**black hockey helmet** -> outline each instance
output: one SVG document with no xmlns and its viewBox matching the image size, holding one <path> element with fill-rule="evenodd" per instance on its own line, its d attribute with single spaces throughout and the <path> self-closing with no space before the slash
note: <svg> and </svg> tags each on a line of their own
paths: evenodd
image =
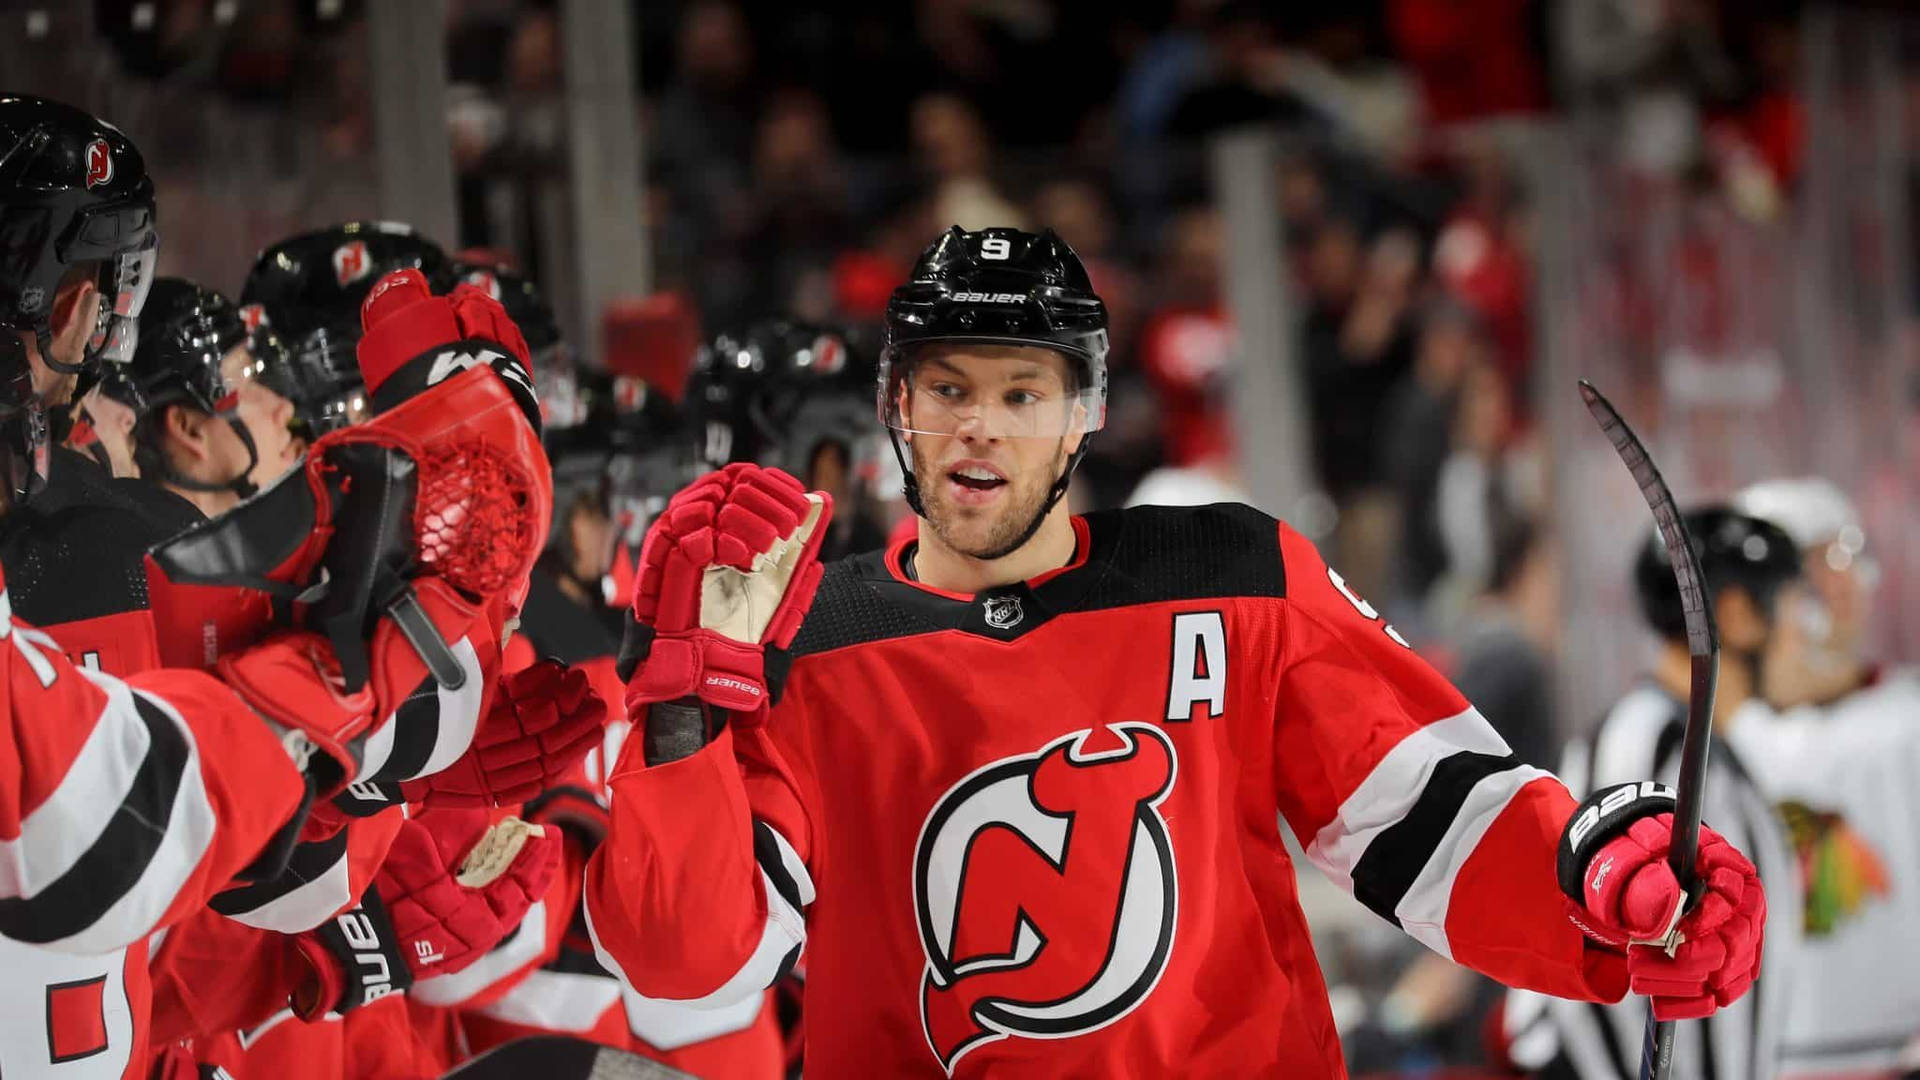
<svg viewBox="0 0 1920 1080">
<path fill-rule="evenodd" d="M 420 269 L 436 293 L 450 286 L 450 263 L 442 248 L 406 224 L 380 221 L 356 221 L 295 235 L 260 251 L 239 296 L 243 308 L 260 307 L 245 314 L 251 326 L 263 320 L 289 341 L 297 341 L 318 327 L 349 327 L 357 340 L 361 304 L 372 285 L 387 273 L 404 268 Z"/>
<path fill-rule="evenodd" d="M 1748 593 L 1762 612 L 1771 618 L 1779 589 L 1801 576 L 1801 554 L 1791 537 L 1772 523 L 1743 514 L 1721 504 L 1688 511 L 1681 519 L 1699 561 L 1709 595 L 1716 596 L 1725 588 L 1737 587 Z M 1633 572 L 1642 614 L 1656 632 L 1671 640 L 1685 640 L 1686 630 L 1681 597 L 1667 551 L 1656 529 L 1640 547 Z"/>
<path fill-rule="evenodd" d="M 173 474 L 164 461 L 142 460 L 141 466 L 177 486 L 194 490 L 233 490 L 245 499 L 255 488 L 248 478 L 257 462 L 257 447 L 236 411 L 241 382 L 254 381 L 291 400 L 295 393 L 278 340 L 266 326 L 250 333 L 236 306 L 221 294 L 182 278 L 162 278 L 155 282 L 140 320 L 139 344 L 124 380 L 102 382 L 103 393 L 126 399 L 143 423 L 157 420 L 166 405 L 185 404 L 228 423 L 248 451 L 249 465 L 232 481 L 212 484 Z M 235 378 L 224 368 L 226 355 L 244 346 L 246 361 Z"/>
<path fill-rule="evenodd" d="M 363 420 L 368 410 L 355 351 L 361 334 L 361 304 L 372 285 L 387 273 L 404 268 L 420 269 L 435 292 L 443 292 L 451 285 L 451 267 L 444 250 L 406 224 L 362 220 L 300 234 L 270 246 L 258 255 L 241 293 L 241 318 L 251 327 L 271 327 L 289 349 L 296 406 L 304 423 L 318 433 Z"/>
<path fill-rule="evenodd" d="M 1049 509 L 1064 494 L 1072 474 L 1089 447 L 1091 433 L 1104 425 L 1108 385 L 1108 314 L 1076 252 L 1050 229 L 1037 234 L 1004 227 L 968 232 L 955 225 L 921 253 L 906 283 L 895 289 L 887 306 L 886 328 L 877 381 L 877 409 L 882 422 L 892 433 L 911 432 L 915 420 L 903 413 L 901 388 L 910 374 L 916 347 L 934 342 L 1032 346 L 1054 349 L 1074 362 L 1078 373 L 1076 423 L 1085 434 L 1040 512 L 1014 547 L 1029 539 Z M 898 433 L 891 440 L 905 475 L 905 496 L 916 513 L 925 514 L 920 494 Z"/>
<path fill-rule="evenodd" d="M 131 357 L 137 319 L 151 281 L 157 242 L 153 185 L 137 147 L 119 130 L 76 108 L 35 97 L 0 93 L 0 329 L 35 334 L 42 357 L 54 369 L 73 374 L 100 360 L 123 361 Z M 74 267 L 98 263 L 99 317 L 80 365 L 69 364 L 52 356 L 50 323 L 57 287 Z"/>
<path fill-rule="evenodd" d="M 555 424 L 542 429 L 554 475 L 554 512 L 548 543 L 549 565 L 567 575 L 574 563 L 568 526 L 569 513 L 584 501 L 611 521 L 613 543 L 637 551 L 646 530 L 669 498 L 697 474 L 681 431 L 680 413 L 671 400 L 636 377 L 585 371 L 579 374 L 576 421 L 568 425 Z M 610 561 L 611 551 L 596 553 L 601 562 Z M 598 592 L 600 583 L 581 582 Z"/>
<path fill-rule="evenodd" d="M 844 447 L 851 461 L 878 432 L 868 398 L 874 371 L 837 330 L 802 323 L 775 321 L 712 336 L 697 353 L 683 397 L 689 414 L 686 430 L 700 464 L 711 470 L 735 462 L 752 462 L 779 467 L 803 478 L 820 446 L 831 443 Z"/>
</svg>

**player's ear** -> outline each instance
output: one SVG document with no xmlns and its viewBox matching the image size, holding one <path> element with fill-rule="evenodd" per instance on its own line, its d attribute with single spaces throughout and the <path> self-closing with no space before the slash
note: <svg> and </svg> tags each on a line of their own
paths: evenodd
<svg viewBox="0 0 1920 1080">
<path fill-rule="evenodd" d="M 96 281 L 90 276 L 71 277 L 57 289 L 51 314 L 50 329 L 58 352 L 69 352 L 77 341 L 83 343 L 97 323 L 101 298 Z"/>
<path fill-rule="evenodd" d="M 207 424 L 211 419 L 197 410 L 177 405 L 165 406 L 163 417 L 163 429 L 169 441 L 194 460 L 204 461 L 210 453 Z"/>
</svg>

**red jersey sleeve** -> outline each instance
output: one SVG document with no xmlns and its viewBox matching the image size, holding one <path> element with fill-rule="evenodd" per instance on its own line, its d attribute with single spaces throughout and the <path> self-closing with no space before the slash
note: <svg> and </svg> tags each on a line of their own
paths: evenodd
<svg viewBox="0 0 1920 1080">
<path fill-rule="evenodd" d="M 790 773 L 758 727 L 730 725 L 712 743 L 687 758 L 654 767 L 643 766 L 639 738 L 630 738 L 609 778 L 611 809 L 608 835 L 589 863 L 583 891 L 587 923 L 601 962 L 642 997 L 706 1007 L 728 1006 L 760 994 L 796 961 L 806 938 L 803 911 L 813 900 L 810 829 Z M 767 724 L 781 724 L 792 703 L 783 701 Z"/>
<path fill-rule="evenodd" d="M 313 929 L 355 904 L 373 880 L 406 817 L 397 805 L 366 817 L 346 818 L 330 804 L 319 804 L 310 813 L 284 871 L 271 878 L 230 888 L 211 898 L 211 909 L 249 927 L 291 935 Z"/>
<path fill-rule="evenodd" d="M 301 808 L 307 785 L 271 728 L 217 679 L 200 672 L 158 670 L 123 680 L 71 663 L 50 635 L 12 620 L 5 592 L 0 588 L 0 687 L 6 732 L 0 739 L 0 935 L 70 953 L 102 953 L 122 948 L 198 909 L 255 861 Z"/>
<path fill-rule="evenodd" d="M 243 925 L 209 909 L 202 909 L 171 929 L 151 960 L 151 1042 L 157 1046 L 188 1038 L 200 1039 L 252 1028 L 287 1008 L 288 998 L 306 974 L 307 966 L 292 937 Z"/>
<path fill-rule="evenodd" d="M 1554 870 L 1558 839 L 1576 803 L 1556 777 L 1521 763 L 1483 717 L 1327 566 L 1310 543 L 1283 524 L 1280 530 L 1286 580 L 1276 718 L 1276 778 L 1282 813 L 1314 863 L 1365 905 L 1442 955 L 1506 983 L 1565 997 L 1615 1000 L 1626 990 L 1622 958 L 1593 948 L 1567 918 Z"/>
</svg>

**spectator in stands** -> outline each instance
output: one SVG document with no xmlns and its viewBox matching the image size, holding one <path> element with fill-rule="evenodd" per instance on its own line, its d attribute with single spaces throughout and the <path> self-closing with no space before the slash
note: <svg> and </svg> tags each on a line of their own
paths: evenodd
<svg viewBox="0 0 1920 1080">
<path fill-rule="evenodd" d="M 1495 539 L 1492 579 L 1453 637 L 1455 661 L 1450 674 L 1463 693 L 1481 711 L 1523 762 L 1546 769 L 1559 761 L 1559 740 L 1553 706 L 1554 670 L 1560 626 L 1558 547 L 1533 521 L 1513 519 Z"/>
<path fill-rule="evenodd" d="M 993 148 L 976 109 L 964 99 L 950 93 L 927 94 L 914 104 L 911 123 L 916 164 L 931 188 L 932 213 L 941 226 L 956 225 L 971 231 L 994 226 L 1027 227 L 1024 213 L 997 189 L 991 174 Z"/>
<path fill-rule="evenodd" d="M 1438 512 L 1441 471 L 1451 452 L 1461 388 L 1470 369 L 1487 362 L 1489 343 L 1479 320 L 1469 309 L 1444 297 L 1434 297 L 1424 306 L 1412 375 L 1397 386 L 1387 407 L 1381 448 L 1383 473 L 1395 497 L 1400 513 L 1397 565 L 1393 576 L 1396 611 L 1423 612 L 1428 592 L 1448 569 L 1448 557 Z"/>
</svg>

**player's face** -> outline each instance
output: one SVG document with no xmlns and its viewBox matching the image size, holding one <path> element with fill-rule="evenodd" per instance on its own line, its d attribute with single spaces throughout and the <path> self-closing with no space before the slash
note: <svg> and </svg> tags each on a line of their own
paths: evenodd
<svg viewBox="0 0 1920 1080">
<path fill-rule="evenodd" d="M 1833 631 L 1829 647 L 1844 657 L 1856 659 L 1861 653 L 1869 619 L 1872 572 L 1858 551 L 1837 541 L 1807 549 L 1804 562 L 1807 581 L 1820 597 L 1831 617 Z"/>
<path fill-rule="evenodd" d="M 1825 695 L 1827 668 L 1826 642 L 1831 632 L 1831 620 L 1816 591 L 1803 582 L 1793 582 L 1783 586 L 1776 597 L 1773 621 L 1761 652 L 1762 696 L 1776 709 L 1785 709 L 1822 700 Z"/>
<path fill-rule="evenodd" d="M 1070 361 L 1053 350 L 1035 347 L 959 345 L 930 347 L 915 358 L 911 374 L 901 385 L 901 413 L 911 430 L 906 436 L 927 519 L 941 540 L 958 553 L 982 560 L 1005 556 L 1042 511 L 1052 487 L 1084 435 L 1085 412 L 1072 391 Z"/>
<path fill-rule="evenodd" d="M 304 450 L 304 443 L 293 435 L 290 426 L 293 415 L 293 404 L 254 377 L 254 359 L 245 345 L 230 350 L 222 359 L 222 374 L 228 386 L 236 388 L 235 413 L 254 444 L 257 458 L 247 478 L 256 486 L 266 486 L 291 468 Z M 247 467 L 247 456 L 237 437 L 231 437 L 229 476 Z M 223 435 L 232 436 L 230 429 Z"/>
</svg>

